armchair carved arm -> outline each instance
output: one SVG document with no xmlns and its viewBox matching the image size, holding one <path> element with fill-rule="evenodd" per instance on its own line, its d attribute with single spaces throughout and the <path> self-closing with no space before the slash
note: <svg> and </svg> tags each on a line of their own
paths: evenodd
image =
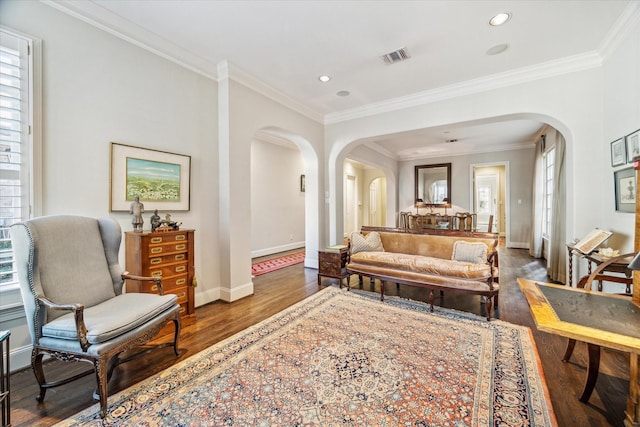
<svg viewBox="0 0 640 427">
<path fill-rule="evenodd" d="M 41 294 L 38 298 L 39 303 L 45 306 L 56 310 L 73 311 L 75 322 L 78 340 L 83 351 L 87 351 L 87 350 L 91 344 L 87 341 L 87 329 L 84 320 L 84 310 L 85 306 L 82 304 L 57 304 Z"/>
<path fill-rule="evenodd" d="M 141 281 L 151 281 L 155 282 L 155 289 L 151 288 L 154 290 L 158 290 L 159 295 L 163 295 L 162 281 L 161 277 L 151 277 L 132 275 L 127 271 L 126 271 L 121 274 L 122 280 L 128 280 L 126 279 Z"/>
</svg>

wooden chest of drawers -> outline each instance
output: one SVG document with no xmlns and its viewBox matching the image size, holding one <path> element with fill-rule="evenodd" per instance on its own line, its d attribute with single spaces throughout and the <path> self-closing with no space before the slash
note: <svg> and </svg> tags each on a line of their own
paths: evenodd
<svg viewBox="0 0 640 427">
<path fill-rule="evenodd" d="M 126 256 L 126 270 L 133 275 L 157 277 L 161 277 L 164 294 L 176 294 L 181 308 L 183 325 L 188 324 L 194 317 L 194 288 L 193 284 L 195 272 L 194 259 L 194 230 L 185 230 L 161 232 L 125 232 Z M 158 293 L 157 288 L 153 282 L 143 282 L 131 280 L 127 280 L 126 285 L 127 292 L 137 292 Z"/>
</svg>

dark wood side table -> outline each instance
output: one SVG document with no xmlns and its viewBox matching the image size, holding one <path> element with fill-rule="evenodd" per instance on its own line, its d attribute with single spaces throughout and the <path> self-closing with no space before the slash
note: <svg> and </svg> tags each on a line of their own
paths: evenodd
<svg viewBox="0 0 640 427">
<path fill-rule="evenodd" d="M 318 254 L 319 261 L 318 278 L 318 285 L 321 286 L 321 276 L 340 279 L 340 288 L 342 288 L 344 278 L 348 279 L 349 275 L 346 270 L 346 266 L 348 254 L 348 247 L 345 245 L 335 245 L 324 250 L 320 250 Z"/>
<path fill-rule="evenodd" d="M 10 368 L 9 364 L 10 352 L 10 343 L 9 341 L 10 331 L 0 331 L 0 399 L 1 405 L 0 426 L 10 426 Z"/>
<path fill-rule="evenodd" d="M 596 267 L 608 261 L 608 258 L 602 257 L 599 253 L 595 251 L 589 254 L 584 254 L 576 250 L 573 244 L 567 244 L 569 273 L 568 276 L 568 285 L 572 287 L 573 265 L 573 255 L 587 259 L 588 269 L 588 274 L 579 279 L 577 286 L 579 287 L 583 287 L 587 277 L 592 273 L 592 263 L 596 265 Z M 631 260 L 631 256 L 629 259 L 608 265 L 604 271 L 624 274 L 627 279 L 632 278 L 632 272 L 627 268 L 628 264 Z M 621 283 L 627 283 L 626 288 L 627 295 L 631 292 L 630 285 L 626 280 Z M 601 291 L 603 286 L 599 282 L 598 286 L 598 290 Z"/>
</svg>

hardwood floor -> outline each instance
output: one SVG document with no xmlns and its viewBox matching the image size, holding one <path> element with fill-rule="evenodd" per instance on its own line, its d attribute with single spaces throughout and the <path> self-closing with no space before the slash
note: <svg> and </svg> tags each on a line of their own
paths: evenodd
<svg viewBox="0 0 640 427">
<path fill-rule="evenodd" d="M 502 320 L 531 327 L 538 350 L 553 406 L 559 426 L 622 426 L 629 382 L 629 359 L 627 354 L 604 349 L 602 353 L 600 374 L 593 394 L 588 404 L 578 402 L 586 370 L 586 345 L 577 344 L 571 363 L 562 363 L 561 359 L 566 343 L 565 339 L 537 331 L 524 297 L 518 287 L 515 278 L 522 277 L 544 281 L 546 273 L 540 262 L 529 257 L 525 250 L 500 248 L 500 272 L 501 278 L 500 305 L 496 314 Z M 255 295 L 231 303 L 215 302 L 196 309 L 197 322 L 183 329 L 180 346 L 183 350 L 179 358 L 174 356 L 171 348 L 155 350 L 136 360 L 119 366 L 109 384 L 109 391 L 111 395 L 190 356 L 207 347 L 228 337 L 317 292 L 317 270 L 305 268 L 300 264 L 254 278 Z M 12 403 L 11 421 L 14 426 L 51 425 L 93 404 L 92 393 L 95 383 L 94 377 L 90 375 L 70 384 L 49 390 L 43 403 L 36 403 L 37 386 L 32 370 L 26 369 L 11 375 Z M 477 296 L 447 293 L 441 302 L 437 297 L 436 304 L 483 315 L 484 307 Z M 423 289 L 386 284 L 385 294 L 426 301 L 427 292 Z M 71 369 L 81 370 L 87 365 L 51 361 L 47 367 L 50 380 L 60 373 L 68 374 Z M 338 286 L 338 281 L 323 278 L 323 286 Z M 376 282 L 373 289 L 366 279 L 363 288 L 367 290 L 379 290 L 380 283 Z M 357 277 L 352 277 L 352 286 L 357 286 Z"/>
</svg>

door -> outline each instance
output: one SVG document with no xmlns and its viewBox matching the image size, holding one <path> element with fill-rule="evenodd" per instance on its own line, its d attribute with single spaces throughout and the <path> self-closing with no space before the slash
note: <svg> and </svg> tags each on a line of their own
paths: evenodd
<svg viewBox="0 0 640 427">
<path fill-rule="evenodd" d="M 479 231 L 488 231 L 489 219 L 493 217 L 493 225 L 492 230 L 495 232 L 499 230 L 498 224 L 499 218 L 497 207 L 498 203 L 498 195 L 499 181 L 497 173 L 490 175 L 477 175 L 475 178 L 475 211 L 477 214 L 477 227 Z"/>
<path fill-rule="evenodd" d="M 353 231 L 358 231 L 357 222 L 357 195 L 356 176 L 351 175 L 347 175 L 345 192 L 344 209 L 344 217 L 345 221 L 344 226 L 344 230 L 345 236 L 349 236 Z"/>
</svg>

